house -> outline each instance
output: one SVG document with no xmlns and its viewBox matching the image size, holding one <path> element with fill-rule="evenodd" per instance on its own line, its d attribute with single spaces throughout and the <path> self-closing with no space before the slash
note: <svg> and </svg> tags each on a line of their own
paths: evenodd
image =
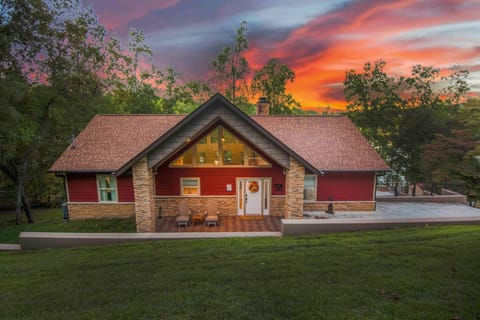
<svg viewBox="0 0 480 320">
<path fill-rule="evenodd" d="M 95 217 L 136 216 L 137 232 L 155 232 L 157 217 L 175 215 L 180 201 L 187 198 L 193 212 L 204 210 L 208 199 L 215 199 L 221 212 L 226 215 L 271 215 L 289 218 L 302 218 L 304 211 L 326 210 L 329 203 L 333 203 L 335 210 L 375 210 L 376 174 L 391 170 L 347 117 L 327 116 L 269 116 L 269 103 L 261 99 L 257 105 L 257 116 L 248 116 L 220 94 L 216 94 L 189 115 L 96 115 L 51 167 L 50 171 L 64 176 L 70 217 L 76 219 Z"/>
</svg>

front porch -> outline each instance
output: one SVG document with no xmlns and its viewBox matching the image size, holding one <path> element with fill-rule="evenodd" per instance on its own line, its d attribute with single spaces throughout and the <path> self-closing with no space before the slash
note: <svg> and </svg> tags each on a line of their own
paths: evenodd
<svg viewBox="0 0 480 320">
<path fill-rule="evenodd" d="M 177 232 L 278 232 L 281 228 L 281 217 L 271 216 L 255 217 L 254 219 L 250 218 L 245 219 L 244 217 L 238 216 L 219 216 L 219 225 L 208 227 L 203 224 L 192 224 L 187 227 L 176 227 L 176 217 L 171 217 L 163 217 L 158 220 L 156 231 L 164 233 Z"/>
</svg>

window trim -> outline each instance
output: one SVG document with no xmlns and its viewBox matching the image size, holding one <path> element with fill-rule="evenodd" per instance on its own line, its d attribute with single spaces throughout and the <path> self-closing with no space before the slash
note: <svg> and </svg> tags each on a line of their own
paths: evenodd
<svg viewBox="0 0 480 320">
<path fill-rule="evenodd" d="M 183 196 L 190 197 L 201 196 L 201 190 L 200 177 L 181 177 L 180 180 L 180 195 Z M 183 182 L 186 180 L 196 180 L 198 184 L 198 193 L 196 194 L 184 194 L 184 189 Z"/>
<path fill-rule="evenodd" d="M 305 196 L 305 179 L 307 176 L 310 177 L 314 177 L 314 198 L 312 199 L 305 199 L 304 197 L 303 201 L 307 201 L 311 202 L 313 201 L 317 201 L 317 196 L 318 198 L 317 192 L 318 176 L 314 174 L 305 174 L 304 177 L 304 184 L 303 193 Z"/>
<path fill-rule="evenodd" d="M 115 203 L 119 202 L 118 191 L 118 185 L 117 180 L 115 175 L 109 174 L 97 174 L 96 177 L 97 190 L 98 202 L 103 203 Z M 100 185 L 100 179 L 103 177 L 110 177 L 111 181 L 114 181 L 115 188 L 101 188 Z M 102 190 L 115 190 L 114 194 L 115 196 L 113 200 L 102 200 L 101 193 Z"/>
</svg>

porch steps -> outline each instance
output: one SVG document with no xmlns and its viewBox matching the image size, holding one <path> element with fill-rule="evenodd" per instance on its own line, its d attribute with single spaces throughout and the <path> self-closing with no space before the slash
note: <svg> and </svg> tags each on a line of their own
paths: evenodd
<svg viewBox="0 0 480 320">
<path fill-rule="evenodd" d="M 67 248 L 85 246 L 94 246 L 114 244 L 129 242 L 134 242 L 163 240 L 204 239 L 231 238 L 271 237 L 282 237 L 282 232 L 182 232 L 148 233 L 73 233 L 51 232 L 22 232 L 19 237 L 20 244 L 22 249 L 62 248 Z"/>
</svg>

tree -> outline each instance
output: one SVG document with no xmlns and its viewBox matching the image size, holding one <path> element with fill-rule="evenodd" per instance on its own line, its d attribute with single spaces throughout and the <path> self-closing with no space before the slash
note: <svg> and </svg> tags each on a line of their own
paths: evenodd
<svg viewBox="0 0 480 320">
<path fill-rule="evenodd" d="M 221 89 L 224 89 L 224 93 L 227 98 L 235 104 L 240 105 L 240 103 L 244 103 L 248 100 L 245 95 L 246 87 L 246 77 L 249 71 L 249 67 L 248 62 L 242 53 L 248 48 L 248 42 L 246 37 L 247 25 L 244 20 L 236 30 L 236 35 L 234 40 L 234 44 L 224 47 L 212 62 L 211 65 L 213 68 L 215 74 L 215 78 L 219 80 Z"/>
<path fill-rule="evenodd" d="M 468 102 L 458 108 L 455 113 L 451 113 L 450 117 L 456 121 L 456 125 L 449 125 L 450 129 L 441 134 L 437 134 L 433 140 L 424 147 L 423 158 L 425 171 L 430 173 L 430 178 L 433 183 L 446 185 L 467 193 L 471 198 L 476 200 L 480 199 L 480 100 L 471 98 Z"/>
<path fill-rule="evenodd" d="M 457 104 L 464 99 L 469 89 L 465 80 L 469 72 L 453 69 L 447 77 L 440 77 L 440 70 L 431 66 L 414 65 L 409 76 L 394 77 L 387 74 L 385 70 L 385 61 L 378 61 L 374 64 L 366 63 L 362 73 L 358 73 L 354 70 L 348 71 L 344 83 L 347 102 L 347 113 L 370 142 L 395 171 L 403 175 L 412 183 L 428 180 L 430 173 L 425 171 L 423 161 L 424 147 L 434 140 L 437 134 L 446 134 L 450 128 L 457 128 L 451 116 L 456 112 Z"/>
<path fill-rule="evenodd" d="M 162 84 L 164 80 L 164 74 L 153 64 L 153 53 L 151 49 L 145 42 L 145 36 L 142 30 L 131 29 L 126 47 L 122 46 L 120 40 L 113 36 L 108 43 L 106 52 L 107 66 L 106 72 L 107 76 L 107 94 L 114 106 L 115 112 L 122 113 L 141 113 L 148 114 L 161 112 L 158 107 L 158 101 L 159 97 L 156 94 L 156 87 Z"/>
<path fill-rule="evenodd" d="M 391 164 L 392 152 L 392 136 L 398 129 L 398 124 L 401 111 L 404 106 L 404 102 L 399 93 L 401 85 L 398 80 L 386 73 L 384 69 L 386 64 L 384 61 L 377 61 L 375 64 L 365 63 L 362 73 L 358 73 L 354 70 L 347 71 L 344 83 L 344 92 L 348 103 L 346 109 L 348 115 L 352 120 L 360 129 L 363 134 L 370 142 L 387 162 Z"/>
<path fill-rule="evenodd" d="M 276 59 L 270 59 L 266 65 L 256 72 L 253 77 L 251 86 L 253 94 L 259 93 L 269 101 L 271 106 L 270 111 L 271 114 L 289 114 L 294 113 L 300 109 L 299 102 L 294 99 L 292 95 L 286 93 L 286 86 L 288 82 L 292 83 L 295 78 L 295 73 L 286 65 L 281 63 Z"/>
<path fill-rule="evenodd" d="M 21 223 L 21 209 L 24 208 L 29 222 L 33 222 L 26 190 L 26 186 L 32 177 L 32 172 L 43 177 L 47 175 L 43 161 L 49 161 L 58 154 L 56 149 L 64 149 L 67 140 L 61 137 L 83 126 L 95 112 L 92 102 L 101 96 L 101 82 L 96 73 L 103 64 L 102 44 L 104 31 L 91 10 L 83 8 L 78 1 L 21 1 L 6 1 L 2 3 L 1 32 L 8 33 L 8 37 L 2 39 L 1 73 L 0 74 L 2 125 L 0 129 L 0 136 L 3 140 L 0 146 L 0 170 L 15 184 L 17 223 Z M 15 30 L 17 17 L 23 17 L 21 34 Z"/>
</svg>

